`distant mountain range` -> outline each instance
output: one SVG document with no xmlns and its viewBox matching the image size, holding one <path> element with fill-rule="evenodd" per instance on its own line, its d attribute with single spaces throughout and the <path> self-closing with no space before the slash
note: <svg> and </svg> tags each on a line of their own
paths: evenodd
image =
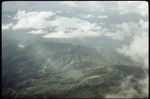
<svg viewBox="0 0 150 99">
<path fill-rule="evenodd" d="M 145 74 L 144 70 L 136 63 L 127 57 L 118 53 L 115 48 L 122 42 L 120 42 L 106 38 L 108 37 L 91 38 L 69 39 L 48 39 L 37 36 L 25 34 L 24 39 L 20 40 L 14 33 L 12 37 L 11 34 L 7 33 L 3 35 L 2 42 L 2 77 L 3 97 L 29 98 L 34 97 L 36 98 L 43 97 L 47 98 L 51 97 L 56 98 L 62 97 L 66 98 L 70 97 L 81 98 L 92 98 L 105 97 L 106 94 L 119 92 L 121 89 L 119 87 L 124 80 L 127 76 L 134 75 L 131 85 L 139 93 L 134 97 L 144 97 L 140 93 L 140 87 L 138 83 L 136 83 L 138 79 L 141 79 Z"/>
</svg>

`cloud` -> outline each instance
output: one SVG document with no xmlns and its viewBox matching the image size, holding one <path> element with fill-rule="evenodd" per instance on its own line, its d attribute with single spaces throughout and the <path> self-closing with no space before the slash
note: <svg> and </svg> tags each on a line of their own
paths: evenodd
<svg viewBox="0 0 150 99">
<path fill-rule="evenodd" d="M 14 18 L 17 22 L 16 23 L 13 27 L 14 30 L 19 29 L 26 29 L 30 28 L 35 29 L 40 29 L 45 28 L 49 26 L 46 21 L 48 20 L 46 19 L 55 15 L 55 13 L 53 12 L 39 11 L 41 12 L 36 11 L 30 12 L 22 11 L 18 11 L 18 12 Z"/>
<path fill-rule="evenodd" d="M 144 64 L 145 68 L 148 68 L 148 37 L 145 35 L 137 35 L 139 36 L 135 36 L 133 40 L 129 46 L 128 45 L 126 46 L 122 46 L 124 47 L 118 50 L 118 51 L 126 55 L 131 57 L 134 61 L 139 62 L 145 63 Z"/>
<path fill-rule="evenodd" d="M 47 32 L 47 31 L 39 29 L 40 30 L 33 30 L 28 33 L 35 34 L 46 34 Z"/>
<path fill-rule="evenodd" d="M 86 1 L 88 2 L 80 1 L 82 2 L 78 3 L 80 8 L 86 9 L 89 13 L 94 12 L 96 12 L 98 10 L 103 11 L 104 10 L 102 5 L 103 3 L 104 2 L 92 1 Z"/>
<path fill-rule="evenodd" d="M 49 11 L 29 11 L 31 12 L 23 11 L 18 11 L 18 12 L 13 19 L 9 24 L 2 24 L 2 29 L 5 30 L 13 29 L 14 31 L 16 30 L 29 29 L 28 33 L 35 34 L 42 34 L 42 37 L 47 38 L 73 38 L 94 37 L 98 37 L 102 35 L 115 39 L 125 41 L 126 37 L 130 37 L 131 38 L 131 42 L 129 42 L 129 45 L 124 44 L 122 47 L 117 49 L 118 52 L 122 54 L 127 56 L 132 59 L 136 62 L 140 62 L 143 63 L 143 67 L 144 69 L 148 69 L 149 68 L 148 57 L 148 21 L 142 20 L 145 19 L 148 15 L 148 3 L 144 1 L 125 1 L 115 3 L 113 2 L 102 2 L 98 3 L 97 1 L 90 1 L 79 4 L 82 6 L 76 5 L 80 3 L 78 3 L 73 1 L 65 1 L 60 3 L 69 7 L 73 8 L 78 6 L 78 8 L 83 8 L 87 9 L 88 13 L 84 15 L 79 13 L 79 17 L 81 14 L 81 17 L 85 19 L 81 19 L 77 17 L 72 17 L 62 16 L 60 15 L 64 13 L 63 10 L 55 10 L 55 12 Z M 97 22 L 91 22 L 87 20 L 84 20 L 89 18 L 93 19 L 96 18 L 101 21 L 102 20 L 107 18 L 110 24 L 113 21 L 108 19 L 111 18 L 107 16 L 107 14 L 109 15 L 111 11 L 116 15 L 118 19 L 120 18 L 120 14 L 127 14 L 131 13 L 136 14 L 134 13 L 141 15 L 142 18 L 137 22 L 131 23 L 133 22 L 125 22 L 117 24 L 114 25 L 113 29 L 112 29 L 105 27 L 100 26 L 101 23 Z M 132 79 L 132 76 L 128 76 L 130 77 L 125 78 L 120 87 L 121 91 L 117 93 L 111 93 L 107 95 L 106 94 L 106 98 L 122 98 L 129 97 L 129 98 L 133 97 L 138 94 L 136 90 L 131 85 L 130 79 Z M 143 79 L 138 81 L 142 86 L 142 92 L 146 95 L 148 95 L 148 75 L 147 77 Z M 20 48 L 24 48 L 25 46 L 21 44 L 17 46 Z M 48 31 L 53 28 L 55 28 L 52 32 Z M 103 14 L 102 15 L 103 10 L 107 11 Z M 94 11 L 97 13 L 92 13 L 89 11 Z M 70 11 L 70 12 L 75 10 L 67 10 Z M 104 23 L 107 22 L 103 21 Z M 112 6 L 110 5 L 113 4 Z"/>
<path fill-rule="evenodd" d="M 80 17 L 85 18 L 94 18 L 95 16 L 91 14 L 79 14 Z"/>
<path fill-rule="evenodd" d="M 2 24 L 2 30 L 8 30 L 14 25 L 11 23 L 7 24 L 4 24 L 6 25 Z"/>
<path fill-rule="evenodd" d="M 143 21 L 145 20 L 140 19 L 139 24 L 140 25 L 142 30 L 148 30 L 148 21 Z"/>
<path fill-rule="evenodd" d="M 77 3 L 76 5 L 75 1 L 65 1 L 61 2 L 61 4 L 65 4 L 65 5 L 73 7 L 77 7 Z"/>
<path fill-rule="evenodd" d="M 118 10 L 120 13 L 120 14 L 135 13 L 140 14 L 142 16 L 147 16 L 148 14 L 148 2 L 144 1 L 131 1 L 133 2 L 129 1 L 121 1 L 123 2 L 118 2 Z"/>
<path fill-rule="evenodd" d="M 138 12 L 139 13 L 143 16 L 147 16 L 148 14 L 148 2 L 146 1 L 144 2 L 140 2 L 140 3 L 137 10 Z"/>
<path fill-rule="evenodd" d="M 147 77 L 138 81 L 142 86 L 142 93 L 145 95 L 143 96 L 147 96 L 145 97 L 148 98 L 149 92 L 149 77 L 147 75 Z"/>
<path fill-rule="evenodd" d="M 52 38 L 56 37 L 54 38 L 67 38 L 82 37 L 96 36 L 100 35 L 100 33 L 95 31 L 94 33 L 94 30 L 100 30 L 101 28 L 101 27 L 94 23 L 91 23 L 85 20 L 84 20 L 77 18 L 72 18 L 59 16 L 60 17 L 57 17 L 55 21 L 54 19 L 51 23 L 52 26 L 56 27 L 56 31 L 52 33 L 47 34 L 44 36 L 43 37 L 49 38 L 53 37 Z"/>
<path fill-rule="evenodd" d="M 139 80 L 140 79 L 134 79 L 136 78 L 132 75 L 125 77 L 123 81 L 121 81 L 122 83 L 118 86 L 117 86 L 119 89 L 117 93 L 109 93 L 105 95 L 105 98 L 148 98 L 149 90 L 149 83 L 148 76 L 144 78 Z M 138 89 L 142 92 L 140 94 L 136 88 L 135 90 L 135 83 L 136 81 L 136 85 L 138 85 Z M 135 82 L 132 81 L 133 79 L 136 80 Z"/>
<path fill-rule="evenodd" d="M 101 23 L 92 23 L 87 20 L 82 19 L 75 17 L 71 17 L 61 16 L 61 15 L 51 11 L 33 11 L 29 12 L 23 11 L 18 11 L 18 12 L 14 18 L 13 21 L 17 21 L 12 23 L 14 24 L 8 27 L 5 27 L 5 29 L 11 29 L 11 28 L 15 30 L 20 29 L 30 29 L 32 30 L 28 33 L 37 34 L 44 34 L 45 30 L 48 30 L 51 28 L 55 27 L 55 30 L 49 33 L 46 31 L 46 35 L 44 37 L 55 37 L 59 35 L 61 35 L 63 39 L 66 35 L 66 38 L 71 37 L 78 37 L 82 36 L 83 37 L 87 37 L 91 36 L 91 37 L 103 35 L 110 37 L 110 38 L 122 40 L 126 38 L 124 37 L 131 36 L 135 33 L 131 33 L 135 30 L 133 29 L 137 29 L 135 23 L 131 24 L 126 22 L 124 22 L 118 25 L 115 26 L 117 27 L 113 27 L 113 31 L 112 31 L 108 28 L 100 26 Z M 116 12 L 114 13 L 125 11 L 125 13 L 131 13 L 129 12 L 135 13 L 133 12 L 140 13 L 138 11 L 143 11 L 146 13 L 144 9 L 148 6 L 142 6 L 148 4 L 145 2 L 99 2 L 95 1 L 81 2 L 81 3 L 73 1 L 64 1 L 59 3 L 62 4 L 70 6 L 77 6 L 81 8 L 84 8 L 96 10 L 103 9 L 107 10 L 111 12 L 112 10 Z M 90 11 L 89 13 L 83 16 L 82 14 L 81 18 L 85 17 L 85 19 L 97 17 L 97 18 L 104 19 L 109 18 L 106 13 L 103 15 L 98 13 L 98 15 L 94 16 L 96 14 L 92 14 Z M 144 24 L 142 20 L 141 19 L 140 24 L 142 24 L 142 28 L 147 28 L 145 22 Z M 115 5 L 116 10 L 112 9 Z M 133 10 L 134 6 L 136 10 L 136 11 L 134 11 Z M 112 8 L 108 8 L 109 5 Z M 143 9 L 144 10 L 137 10 L 139 9 Z M 135 24 L 135 28 L 133 28 L 133 27 Z M 54 33 L 56 33 L 55 36 L 54 36 Z M 63 13 L 62 10 L 61 13 Z M 112 4 L 113 6 L 110 5 Z M 53 35 L 53 36 L 49 36 L 52 35 Z"/>
<path fill-rule="evenodd" d="M 67 38 L 80 37 L 99 36 L 100 34 L 99 30 L 101 30 L 101 28 L 98 24 L 94 23 L 90 23 L 89 21 L 78 18 L 76 18 L 60 16 L 53 12 L 39 11 L 28 12 L 24 11 L 18 11 L 18 12 L 13 19 L 17 22 L 13 22 L 13 24 L 7 25 L 7 29 L 13 28 L 11 29 L 15 30 L 22 29 L 27 29 L 32 30 L 28 32 L 34 34 L 46 34 L 46 35 L 42 37 L 53 38 L 55 37 L 58 38 Z M 54 28 L 55 26 L 55 30 L 51 32 L 54 32 L 52 33 L 44 30 L 50 30 L 48 29 Z M 6 30 L 6 25 L 5 28 Z"/>
<path fill-rule="evenodd" d="M 138 26 L 136 30 L 139 30 L 135 32 L 138 32 L 133 36 L 132 43 L 131 41 L 129 45 L 123 45 L 122 48 L 119 48 L 118 51 L 119 52 L 130 57 L 132 57 L 130 58 L 134 60 L 134 61 L 143 63 L 143 65 L 144 67 L 142 68 L 147 68 L 148 70 L 148 22 L 141 19 L 139 22 L 139 28 Z"/>
<path fill-rule="evenodd" d="M 86 3 L 90 10 L 95 10 L 99 8 L 100 8 L 100 6 L 98 2 L 99 1 L 87 1 Z"/>
<path fill-rule="evenodd" d="M 18 47 L 20 48 L 24 48 L 25 46 L 21 44 L 19 44 Z"/>
<path fill-rule="evenodd" d="M 132 32 L 130 31 L 130 27 L 128 23 L 124 22 L 123 23 L 118 25 L 118 24 L 115 26 L 121 29 L 127 33 L 128 33 Z"/>
<path fill-rule="evenodd" d="M 118 14 L 118 13 L 120 14 L 124 14 L 135 13 L 140 15 L 144 17 L 144 16 L 148 16 L 148 2 L 144 1 L 108 1 L 110 2 L 106 1 L 99 2 L 97 1 L 86 1 L 88 2 L 83 2 L 79 3 L 80 6 L 78 7 L 83 8 L 89 11 L 89 13 L 96 12 L 114 12 Z"/>
<path fill-rule="evenodd" d="M 122 80 L 120 85 L 116 87 L 120 88 L 119 89 L 117 93 L 109 93 L 105 95 L 105 98 L 139 98 L 139 94 L 137 90 L 136 90 L 134 86 L 135 86 L 135 84 L 132 80 L 134 79 L 135 81 L 134 77 L 135 79 L 135 77 L 131 75 L 126 77 L 125 76 L 124 80 Z M 146 98 L 145 95 L 149 95 L 146 93 L 148 92 L 147 89 L 144 93 L 143 88 L 145 91 L 145 87 L 147 87 L 147 85 L 144 80 L 144 82 L 139 81 L 141 80 L 136 79 L 137 82 L 135 83 L 139 85 L 137 86 L 139 87 L 144 84 L 144 86 L 142 86 L 142 91 L 141 89 L 142 93 L 140 95 L 141 98 Z M 138 83 L 139 82 L 141 83 Z"/>
<path fill-rule="evenodd" d="M 98 18 L 103 19 L 108 18 L 108 16 L 104 15 L 99 15 Z"/>
<path fill-rule="evenodd" d="M 67 34 L 66 34 L 62 31 L 57 31 L 59 32 L 55 32 L 48 34 L 47 34 L 42 37 L 49 38 L 70 38 L 71 36 Z"/>
<path fill-rule="evenodd" d="M 65 33 L 65 31 L 58 31 L 47 34 L 42 37 L 49 38 L 74 38 L 87 37 L 93 37 L 97 36 L 95 37 L 100 36 L 100 34 L 96 32 L 88 31 L 88 34 L 86 31 L 78 30 L 78 29 L 71 32 L 73 33 L 68 34 L 70 33 Z"/>
<path fill-rule="evenodd" d="M 133 39 L 134 34 L 135 35 L 138 35 L 140 30 L 139 26 L 137 22 L 136 23 L 130 22 L 124 22 L 120 24 L 115 24 L 114 31 L 115 29 L 114 33 L 117 37 L 117 39 L 119 39 L 123 41 L 124 40 L 128 38 Z"/>
<path fill-rule="evenodd" d="M 146 76 L 145 78 L 138 80 L 139 87 L 140 85 L 141 87 L 141 91 L 143 95 L 142 97 L 148 97 L 148 91 L 149 93 L 148 87 L 149 89 L 148 84 L 149 86 L 148 81 L 149 83 L 148 79 L 149 77 L 147 71 L 148 67 L 149 69 L 148 57 L 149 59 L 148 54 L 148 50 L 149 46 L 148 41 L 149 37 L 148 36 L 148 21 L 144 21 L 143 19 L 139 19 L 139 22 L 137 22 L 137 25 L 133 26 L 133 24 L 129 25 L 124 23 L 125 24 L 119 25 L 117 26 L 121 28 L 124 30 L 128 29 L 129 33 L 134 32 L 134 35 L 130 35 L 132 36 L 132 39 L 129 45 L 126 45 L 128 44 L 122 46 L 122 47 L 117 50 L 118 52 L 127 56 L 136 62 L 139 63 L 139 62 L 143 64 L 142 68 L 145 70 Z"/>
</svg>

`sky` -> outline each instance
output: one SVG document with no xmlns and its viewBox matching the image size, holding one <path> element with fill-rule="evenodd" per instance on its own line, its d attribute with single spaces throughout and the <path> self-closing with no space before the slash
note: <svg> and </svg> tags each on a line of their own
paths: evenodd
<svg viewBox="0 0 150 99">
<path fill-rule="evenodd" d="M 129 57 L 136 62 L 141 61 L 144 69 L 148 69 L 148 39 L 149 41 L 148 34 L 148 15 L 149 17 L 148 10 L 148 2 L 144 1 L 49 1 L 51 2 L 45 1 L 29 1 L 21 1 L 23 2 L 18 1 L 10 2 L 12 1 L 7 1 L 2 3 L 2 30 L 5 34 L 5 31 L 26 31 L 26 33 L 31 34 L 40 35 L 44 38 L 60 38 L 58 39 L 67 38 L 78 38 L 95 37 L 106 36 L 112 39 L 123 41 L 130 39 L 129 44 L 124 44 L 119 48 L 117 49 L 118 53 L 125 55 Z M 106 97 L 112 96 L 111 94 Z"/>
</svg>

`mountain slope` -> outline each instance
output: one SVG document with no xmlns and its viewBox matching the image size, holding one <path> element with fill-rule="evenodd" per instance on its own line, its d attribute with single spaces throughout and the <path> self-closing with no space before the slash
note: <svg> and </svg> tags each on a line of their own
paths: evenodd
<svg viewBox="0 0 150 99">
<path fill-rule="evenodd" d="M 28 43 L 23 43 L 21 48 L 19 46 L 20 42 L 15 40 L 10 40 L 5 38 L 3 41 L 2 52 L 3 52 L 2 57 L 2 74 L 3 96 L 22 97 L 26 98 L 33 97 L 76 97 L 80 98 L 91 97 L 91 98 L 95 97 L 104 97 L 106 93 L 117 92 L 121 91 L 120 86 L 125 77 L 129 76 L 124 68 L 122 70 L 120 66 L 128 68 L 131 66 L 124 66 L 120 64 L 116 65 L 112 63 L 114 61 L 112 56 L 119 57 L 127 62 L 132 60 L 127 60 L 127 58 L 115 52 L 110 55 L 103 50 L 97 51 L 96 49 L 81 45 L 73 45 L 70 43 L 66 43 L 50 41 L 43 39 L 32 40 Z M 140 78 L 139 75 L 140 74 L 144 75 L 144 73 L 140 67 L 135 67 L 140 69 L 138 70 L 131 70 L 131 75 L 134 74 L 137 79 Z"/>
</svg>

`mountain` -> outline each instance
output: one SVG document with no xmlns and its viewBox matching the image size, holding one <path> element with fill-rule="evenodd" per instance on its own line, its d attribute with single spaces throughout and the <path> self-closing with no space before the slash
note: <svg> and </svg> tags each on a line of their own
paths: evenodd
<svg viewBox="0 0 150 99">
<path fill-rule="evenodd" d="M 125 78 L 131 75 L 134 75 L 134 78 L 131 79 L 132 81 L 131 85 L 140 93 L 140 88 L 141 88 L 137 82 L 139 78 L 140 80 L 145 74 L 143 69 L 130 59 L 120 54 L 115 51 L 114 46 L 109 46 L 110 42 L 105 42 L 106 46 L 105 44 L 100 42 L 101 38 L 99 38 L 99 48 L 91 47 L 92 44 L 87 45 L 90 40 L 96 40 L 89 37 L 84 44 L 77 43 L 74 41 L 80 41 L 75 39 L 69 40 L 70 39 L 62 40 L 57 40 L 41 38 L 37 36 L 36 39 L 32 39 L 31 40 L 32 36 L 26 36 L 24 41 L 12 37 L 8 38 L 7 34 L 3 34 L 2 45 L 2 77 L 3 97 L 30 98 L 44 98 L 42 97 L 49 98 L 58 98 L 62 97 L 67 98 L 71 97 L 80 98 L 92 98 L 105 97 L 106 94 L 111 93 L 116 93 L 121 90 L 119 86 L 121 85 Z M 103 41 L 108 38 L 102 37 Z M 142 93 L 136 96 L 134 97 L 139 97 Z"/>
</svg>

